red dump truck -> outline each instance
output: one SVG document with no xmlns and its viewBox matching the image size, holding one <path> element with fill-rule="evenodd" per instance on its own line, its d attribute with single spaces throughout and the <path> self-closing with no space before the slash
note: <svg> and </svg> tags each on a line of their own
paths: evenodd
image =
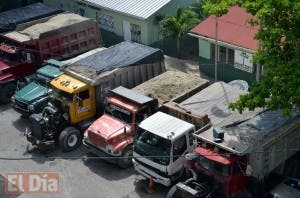
<svg viewBox="0 0 300 198">
<path fill-rule="evenodd" d="M 72 13 L 64 13 L 52 16 L 29 22 L 18 25 L 15 31 L 0 34 L 0 102 L 4 103 L 8 103 L 17 86 L 17 81 L 28 75 L 32 74 L 46 59 L 53 58 L 60 60 L 66 59 L 95 48 L 101 45 L 101 40 L 99 30 L 95 21 Z"/>
</svg>

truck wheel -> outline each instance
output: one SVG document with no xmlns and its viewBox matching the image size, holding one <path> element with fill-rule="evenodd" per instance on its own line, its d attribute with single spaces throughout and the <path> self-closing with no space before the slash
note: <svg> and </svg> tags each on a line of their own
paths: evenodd
<svg viewBox="0 0 300 198">
<path fill-rule="evenodd" d="M 71 151 L 77 148 L 81 143 L 81 135 L 80 131 L 73 127 L 68 127 L 64 129 L 59 136 L 59 144 L 62 149 L 62 150 L 66 152 Z"/>
<path fill-rule="evenodd" d="M 179 197 L 177 189 L 176 184 L 172 186 L 168 192 L 166 196 L 166 198 L 179 198 L 180 196 Z"/>
<path fill-rule="evenodd" d="M 124 149 L 122 153 L 121 158 L 120 157 L 117 161 L 119 167 L 122 168 L 130 168 L 128 167 L 132 166 L 132 161 L 133 149 L 132 145 L 130 145 L 128 146 Z"/>
<path fill-rule="evenodd" d="M 16 89 L 16 85 L 12 83 L 8 83 L 10 84 L 7 84 L 3 86 L 1 91 L 0 92 L 0 101 L 5 104 L 10 102 L 11 100 L 11 95 L 12 97 Z"/>
</svg>

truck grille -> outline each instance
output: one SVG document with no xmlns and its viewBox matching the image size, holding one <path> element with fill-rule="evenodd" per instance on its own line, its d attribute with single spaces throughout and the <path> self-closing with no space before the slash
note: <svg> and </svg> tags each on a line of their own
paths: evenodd
<svg viewBox="0 0 300 198">
<path fill-rule="evenodd" d="M 25 111 L 28 111 L 28 105 L 25 103 L 18 100 L 15 100 L 17 106 L 21 109 Z"/>
<path fill-rule="evenodd" d="M 100 147 L 104 147 L 106 146 L 106 142 L 104 138 L 100 135 L 96 133 L 98 132 L 90 131 L 88 133 L 88 138 L 91 143 L 95 146 Z"/>
</svg>

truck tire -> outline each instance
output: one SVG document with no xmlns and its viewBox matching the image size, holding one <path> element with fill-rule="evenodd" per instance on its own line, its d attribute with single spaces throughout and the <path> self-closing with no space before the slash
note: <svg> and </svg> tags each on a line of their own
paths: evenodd
<svg viewBox="0 0 300 198">
<path fill-rule="evenodd" d="M 123 169 L 128 168 L 132 166 L 132 161 L 133 149 L 132 145 L 127 146 L 125 149 L 124 149 L 122 153 L 121 158 L 120 157 L 117 161 L 118 166 Z"/>
<path fill-rule="evenodd" d="M 168 192 L 166 196 L 166 198 L 179 198 L 180 196 L 178 194 L 176 184 L 172 186 Z"/>
<path fill-rule="evenodd" d="M 68 127 L 64 129 L 59 136 L 59 144 L 63 151 L 66 152 L 71 151 L 75 149 L 80 146 L 81 142 L 81 134 L 79 130 L 73 127 Z"/>
<path fill-rule="evenodd" d="M 4 85 L 3 84 L 2 90 L 0 92 L 0 102 L 4 103 L 5 104 L 9 103 L 11 100 L 11 95 L 12 97 L 16 89 L 16 85 L 13 83 L 9 83 Z"/>
</svg>

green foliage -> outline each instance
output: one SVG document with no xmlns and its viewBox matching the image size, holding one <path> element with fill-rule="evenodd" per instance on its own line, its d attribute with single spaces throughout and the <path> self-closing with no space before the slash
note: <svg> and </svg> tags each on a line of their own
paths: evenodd
<svg viewBox="0 0 300 198">
<path fill-rule="evenodd" d="M 179 52 L 180 46 L 180 40 L 182 36 L 186 34 L 190 28 L 198 24 L 199 20 L 194 12 L 190 10 L 184 10 L 180 8 L 178 10 L 177 8 L 176 16 L 166 16 L 160 23 L 162 30 L 164 36 L 169 36 L 175 39 L 176 41 L 176 47 L 178 52 Z"/>
<path fill-rule="evenodd" d="M 203 8 L 203 5 L 202 0 L 198 0 L 196 3 L 190 4 L 192 5 L 188 8 L 196 14 L 198 19 L 202 20 L 207 17 L 207 12 L 206 14 Z"/>
<path fill-rule="evenodd" d="M 238 4 L 245 8 L 250 13 L 257 17 L 252 23 L 259 25 L 259 30 L 255 37 L 259 42 L 259 48 L 254 57 L 254 61 L 264 66 L 264 70 L 267 75 L 258 83 L 254 83 L 251 90 L 248 94 L 241 96 L 238 101 L 230 105 L 231 108 L 239 110 L 241 112 L 246 108 L 252 110 L 257 107 L 263 107 L 267 106 L 273 109 L 281 108 L 286 114 L 290 114 L 292 108 L 296 106 L 299 110 L 300 104 L 300 18 L 300 1 L 298 0 L 247 0 L 225 0 L 221 1 L 213 0 L 204 0 L 204 7 L 210 14 L 217 14 L 220 16 L 226 13 L 226 9 L 231 5 Z"/>
</svg>

